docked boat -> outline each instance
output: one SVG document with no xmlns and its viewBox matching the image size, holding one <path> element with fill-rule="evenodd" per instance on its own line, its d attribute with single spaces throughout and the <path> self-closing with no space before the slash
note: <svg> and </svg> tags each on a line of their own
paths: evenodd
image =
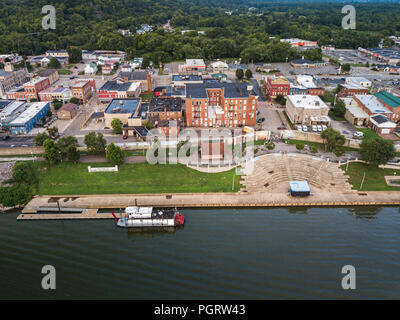
<svg viewBox="0 0 400 320">
<path fill-rule="evenodd" d="M 117 226 L 123 228 L 149 228 L 172 227 L 183 226 L 185 221 L 183 214 L 178 212 L 177 209 L 164 209 L 148 207 L 126 207 L 124 217 L 119 219 L 112 213 L 117 223 Z"/>
</svg>

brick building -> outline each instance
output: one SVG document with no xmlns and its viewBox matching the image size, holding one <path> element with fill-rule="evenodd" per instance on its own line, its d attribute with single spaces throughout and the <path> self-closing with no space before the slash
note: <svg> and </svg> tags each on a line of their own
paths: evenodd
<svg viewBox="0 0 400 320">
<path fill-rule="evenodd" d="M 183 104 L 181 98 L 152 98 L 149 105 L 148 114 L 148 119 L 154 123 L 154 124 L 159 125 L 163 121 L 169 121 L 174 120 L 180 123 L 183 121 Z"/>
<path fill-rule="evenodd" d="M 57 115 L 58 119 L 63 120 L 70 120 L 75 117 L 75 116 L 78 112 L 78 106 L 74 104 L 70 103 L 67 103 L 58 110 L 57 111 Z"/>
<path fill-rule="evenodd" d="M 375 96 L 379 101 L 393 113 L 390 118 L 392 120 L 398 124 L 400 123 L 400 98 L 389 93 L 385 91 L 383 91 L 376 93 Z"/>
<path fill-rule="evenodd" d="M 252 87 L 242 83 L 205 83 L 203 84 L 188 84 L 186 87 L 186 125 L 189 127 L 227 127 L 254 126 L 256 123 L 256 115 L 258 103 L 258 98 Z"/>
<path fill-rule="evenodd" d="M 276 75 L 273 77 L 268 77 L 264 83 L 267 97 L 271 99 L 275 99 L 278 95 L 286 96 L 289 95 L 290 89 L 290 83 L 285 77 Z"/>
<path fill-rule="evenodd" d="M 81 104 L 82 103 L 87 103 L 90 98 L 92 97 L 93 93 L 90 82 L 88 81 L 86 82 L 81 82 L 74 84 L 71 88 L 72 97 L 78 98 Z"/>
<path fill-rule="evenodd" d="M 46 78 L 38 77 L 24 84 L 25 96 L 27 101 L 29 101 L 33 99 L 40 100 L 39 93 L 42 91 L 50 87 L 50 82 L 48 78 Z"/>
<path fill-rule="evenodd" d="M 340 97 L 349 97 L 357 95 L 365 95 L 369 94 L 369 89 L 361 85 L 359 85 L 354 83 L 350 83 L 348 84 L 344 84 L 340 85 L 340 89 L 338 95 Z"/>
</svg>

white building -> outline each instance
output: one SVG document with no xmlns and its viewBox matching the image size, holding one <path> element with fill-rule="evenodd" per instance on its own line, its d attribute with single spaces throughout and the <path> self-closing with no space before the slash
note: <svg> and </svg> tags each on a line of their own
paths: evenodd
<svg viewBox="0 0 400 320">
<path fill-rule="evenodd" d="M 370 88 L 372 86 L 372 82 L 369 80 L 363 77 L 347 77 L 345 81 L 346 84 L 354 84 L 362 86 L 366 88 Z"/>
<path fill-rule="evenodd" d="M 92 62 L 88 64 L 86 64 L 85 70 L 85 74 L 90 75 L 96 74 L 98 70 L 96 63 Z"/>
<path fill-rule="evenodd" d="M 330 117 L 328 115 L 330 109 L 318 96 L 310 95 L 287 95 L 286 111 L 288 116 L 293 124 L 312 125 L 324 124 L 329 126 L 331 121 Z"/>
<path fill-rule="evenodd" d="M 228 72 L 229 68 L 228 64 L 224 62 L 220 61 L 217 61 L 213 63 L 212 62 L 211 67 L 214 73 L 223 73 Z"/>
</svg>

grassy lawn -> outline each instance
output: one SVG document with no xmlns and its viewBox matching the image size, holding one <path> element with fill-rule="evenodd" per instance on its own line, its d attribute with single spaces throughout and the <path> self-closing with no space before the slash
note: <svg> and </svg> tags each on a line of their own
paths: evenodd
<svg viewBox="0 0 400 320">
<path fill-rule="evenodd" d="M 299 140 L 291 139 L 287 139 L 289 140 L 284 140 L 289 144 L 293 144 L 302 143 L 311 147 L 314 146 L 323 151 L 325 150 L 325 147 L 323 143 L 312 142 Z M 344 151 L 352 151 L 359 152 L 359 149 L 352 148 L 348 147 L 342 147 Z"/>
<path fill-rule="evenodd" d="M 151 93 L 142 93 L 140 96 L 140 98 L 144 101 L 150 101 L 150 99 L 154 97 L 154 92 L 149 92 Z"/>
<path fill-rule="evenodd" d="M 367 128 L 357 128 L 357 131 L 363 132 L 364 136 L 363 140 L 364 139 L 379 138 L 381 137 L 376 133 L 376 132 L 371 129 Z"/>
<path fill-rule="evenodd" d="M 65 195 L 88 194 L 126 194 L 135 193 L 139 194 L 148 193 L 182 193 L 223 192 L 232 192 L 233 170 L 228 172 L 212 174 L 202 173 L 188 168 L 182 165 L 157 165 L 153 166 L 147 163 L 135 164 L 125 164 L 119 167 L 119 173 L 88 173 L 88 165 L 99 166 L 112 166 L 108 163 L 102 164 L 97 164 L 82 163 L 74 164 L 65 162 L 49 169 L 42 171 L 39 186 L 39 195 Z M 235 193 L 239 190 L 240 176 L 235 176 Z M 45 163 L 37 164 L 43 168 Z"/>
<path fill-rule="evenodd" d="M 346 174 L 350 176 L 349 182 L 353 187 L 353 189 L 360 190 L 361 183 L 363 178 L 364 172 L 366 172 L 366 177 L 361 191 L 400 191 L 400 185 L 397 187 L 387 186 L 384 176 L 393 176 L 395 175 L 400 176 L 400 170 L 385 169 L 381 169 L 376 166 L 355 162 L 357 163 L 350 163 L 348 167 L 348 172 L 346 172 L 346 164 L 341 167 Z"/>
<path fill-rule="evenodd" d="M 68 75 L 73 74 L 73 72 L 69 70 L 65 69 L 58 69 L 58 73 L 61 75 Z"/>
</svg>

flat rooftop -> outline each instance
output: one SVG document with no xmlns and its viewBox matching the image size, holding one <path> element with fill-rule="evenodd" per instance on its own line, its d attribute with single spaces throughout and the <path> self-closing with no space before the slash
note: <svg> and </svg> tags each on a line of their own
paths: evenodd
<svg viewBox="0 0 400 320">
<path fill-rule="evenodd" d="M 139 98 L 136 98 L 132 99 L 113 99 L 109 104 L 105 112 L 107 114 L 131 114 L 131 115 L 135 114 L 138 108 L 140 103 L 140 99 Z"/>
<path fill-rule="evenodd" d="M 4 109 L 0 112 L 0 116 L 3 117 L 8 117 L 25 104 L 27 103 L 24 101 L 14 101 L 12 102 L 3 108 Z"/>
<path fill-rule="evenodd" d="M 42 77 L 38 77 L 36 78 L 35 78 L 31 80 L 30 81 L 25 83 L 24 86 L 33 86 L 42 81 L 46 79 L 47 78 Z"/>
<path fill-rule="evenodd" d="M 149 105 L 149 112 L 164 112 L 164 110 L 167 112 L 181 112 L 182 110 L 182 99 L 180 98 L 152 98 Z"/>
<path fill-rule="evenodd" d="M 12 126 L 21 125 L 24 125 L 46 107 L 46 105 L 49 105 L 49 102 L 32 102 L 34 103 L 29 103 L 27 104 L 28 106 L 26 110 L 9 124 Z"/>
<path fill-rule="evenodd" d="M 186 75 L 188 76 L 182 75 L 173 75 L 172 77 L 172 81 L 202 81 L 202 78 L 200 76 L 196 75 Z"/>
<path fill-rule="evenodd" d="M 371 95 L 356 95 L 355 97 L 372 113 L 379 113 L 392 114 L 392 112 L 381 103 L 375 96 Z"/>
<path fill-rule="evenodd" d="M 308 95 L 288 95 L 287 98 L 292 104 L 295 108 L 314 109 L 329 109 L 329 108 L 318 96 Z"/>
</svg>

